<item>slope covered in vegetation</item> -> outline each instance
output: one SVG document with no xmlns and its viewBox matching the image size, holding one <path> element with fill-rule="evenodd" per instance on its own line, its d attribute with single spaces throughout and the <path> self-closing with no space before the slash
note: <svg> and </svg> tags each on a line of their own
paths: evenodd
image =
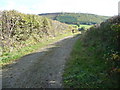
<svg viewBox="0 0 120 90">
<path fill-rule="evenodd" d="M 44 42 L 43 40 L 51 37 L 55 37 L 61 34 L 65 34 L 67 31 L 68 33 L 71 28 L 71 26 L 66 25 L 68 24 L 59 23 L 61 22 L 51 20 L 45 17 L 43 17 L 36 15 L 24 14 L 14 10 L 10 10 L 12 11 L 1 11 L 0 14 L 0 46 L 0 54 L 2 57 L 0 59 L 2 59 L 3 62 L 12 57 L 13 56 L 9 53 L 15 52 L 13 53 L 16 54 L 23 48 L 29 46 L 36 45 L 36 44 Z"/>
<path fill-rule="evenodd" d="M 70 61 L 68 61 L 64 74 L 64 83 L 65 87 L 84 88 L 116 88 L 120 87 L 120 16 L 116 16 L 107 20 L 99 25 L 95 26 L 91 28 L 81 36 L 81 38 L 77 41 L 71 54 Z"/>
<path fill-rule="evenodd" d="M 109 18 L 110 17 L 97 15 L 92 14 L 82 13 L 47 13 L 45 14 L 39 14 L 40 16 L 44 16 L 54 20 L 61 21 L 59 22 L 70 24 L 97 24 L 102 22 Z"/>
</svg>

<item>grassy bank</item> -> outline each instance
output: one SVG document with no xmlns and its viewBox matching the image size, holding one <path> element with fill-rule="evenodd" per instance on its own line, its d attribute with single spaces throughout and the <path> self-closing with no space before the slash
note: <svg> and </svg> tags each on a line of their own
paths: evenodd
<svg viewBox="0 0 120 90">
<path fill-rule="evenodd" d="M 83 88 L 118 88 L 120 84 L 120 47 L 119 49 L 120 42 L 119 44 L 120 38 L 120 31 L 119 33 L 120 27 L 120 23 L 118 20 L 120 17 L 114 17 L 116 18 L 112 18 L 103 23 L 99 26 L 97 27 L 93 27 L 82 35 L 78 40 L 74 46 L 73 50 L 71 54 L 70 58 L 66 64 L 66 66 L 65 71 L 63 75 L 64 87 Z"/>
<path fill-rule="evenodd" d="M 101 53 L 102 51 L 99 50 L 99 52 L 95 49 L 98 49 L 93 47 L 88 47 L 82 43 L 80 39 L 76 42 L 76 43 L 73 50 L 71 54 L 70 60 L 67 64 L 67 66 L 65 70 L 65 72 L 63 76 L 64 76 L 64 83 L 65 87 L 83 88 L 105 88 L 112 87 L 110 88 L 116 87 L 118 86 L 117 81 L 112 78 L 110 78 L 105 70 L 108 68 L 104 61 L 102 56 Z"/>
<path fill-rule="evenodd" d="M 35 44 L 24 47 L 21 49 L 14 52 L 9 53 L 5 54 L 3 54 L 5 55 L 1 57 L 2 61 L 1 60 L 0 64 L 3 65 L 9 64 L 23 56 L 30 53 L 34 52 L 39 49 L 44 47 L 51 43 L 53 43 L 67 36 L 69 36 L 74 35 L 70 32 L 67 32 L 69 33 L 59 35 L 53 38 L 52 36 L 50 39 L 50 37 L 46 39 L 47 38 L 42 39 L 42 42 L 38 43 L 34 45 Z"/>
</svg>

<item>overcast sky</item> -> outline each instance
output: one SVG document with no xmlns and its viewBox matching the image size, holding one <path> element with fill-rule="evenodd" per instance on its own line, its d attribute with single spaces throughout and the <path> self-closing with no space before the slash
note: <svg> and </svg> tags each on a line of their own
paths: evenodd
<svg viewBox="0 0 120 90">
<path fill-rule="evenodd" d="M 0 0 L 0 10 L 12 10 L 14 9 L 24 13 L 37 14 L 43 13 L 60 12 L 68 12 L 85 13 L 90 13 L 99 15 L 112 16 L 117 15 L 118 13 L 118 1 L 120 1 L 120 0 Z"/>
</svg>

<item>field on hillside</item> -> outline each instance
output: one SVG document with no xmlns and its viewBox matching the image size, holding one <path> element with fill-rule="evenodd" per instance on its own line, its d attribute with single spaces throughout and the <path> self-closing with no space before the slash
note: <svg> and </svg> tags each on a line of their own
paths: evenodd
<svg viewBox="0 0 120 90">
<path fill-rule="evenodd" d="M 83 28 L 88 29 L 94 25 L 86 25 L 80 24 L 79 28 Z"/>
</svg>

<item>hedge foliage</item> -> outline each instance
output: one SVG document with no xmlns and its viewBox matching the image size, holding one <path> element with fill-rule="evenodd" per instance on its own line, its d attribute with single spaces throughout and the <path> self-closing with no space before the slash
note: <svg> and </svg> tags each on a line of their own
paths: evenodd
<svg viewBox="0 0 120 90">
<path fill-rule="evenodd" d="M 60 22 L 51 20 L 45 17 L 39 16 L 38 15 L 24 14 L 14 10 L 9 10 L 11 11 L 0 11 L 0 42 L 0 47 L 1 55 L 17 50 L 21 49 L 23 47 L 34 44 L 37 44 L 37 42 L 42 42 L 42 40 L 43 38 L 54 37 L 58 35 L 58 34 L 62 34 L 68 32 L 71 28 L 71 27 L 65 24 L 61 23 Z"/>
<path fill-rule="evenodd" d="M 106 71 L 107 71 L 108 75 L 114 79 L 115 81 L 115 79 L 118 80 L 118 84 L 120 85 L 120 16 L 116 16 L 112 17 L 99 25 L 97 25 L 93 27 L 88 30 L 85 36 L 85 37 L 84 41 L 86 45 L 88 43 L 85 41 L 95 41 L 88 45 L 90 46 L 94 46 L 92 47 L 97 48 L 97 50 L 101 51 L 99 52 L 98 52 L 101 56 L 102 54 L 102 56 L 105 61 L 104 61 L 105 63 L 108 67 Z"/>
</svg>

